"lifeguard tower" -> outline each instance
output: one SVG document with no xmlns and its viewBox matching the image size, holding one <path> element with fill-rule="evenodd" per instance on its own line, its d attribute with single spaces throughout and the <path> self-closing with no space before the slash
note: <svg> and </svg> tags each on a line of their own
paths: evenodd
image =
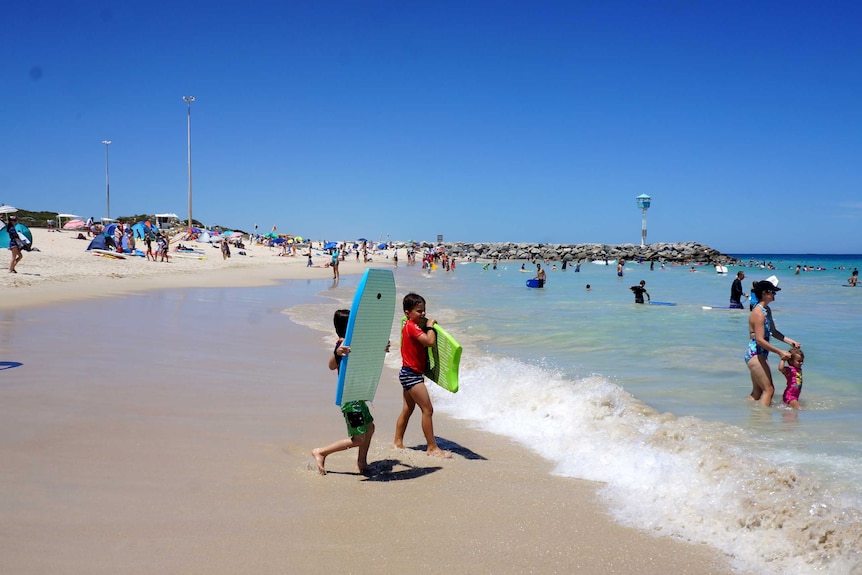
<svg viewBox="0 0 862 575">
<path fill-rule="evenodd" d="M 646 243 L 647 230 L 646 221 L 646 215 L 651 203 L 651 196 L 644 194 L 642 194 L 636 197 L 637 205 L 642 211 L 642 232 L 641 247 L 645 247 Z"/>
</svg>

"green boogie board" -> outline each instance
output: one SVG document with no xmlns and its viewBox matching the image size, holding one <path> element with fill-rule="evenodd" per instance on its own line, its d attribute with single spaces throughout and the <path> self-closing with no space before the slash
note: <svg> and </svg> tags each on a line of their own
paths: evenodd
<svg viewBox="0 0 862 575">
<path fill-rule="evenodd" d="M 459 391 L 459 369 L 462 347 L 450 334 L 437 323 L 433 326 L 436 333 L 436 342 L 434 346 L 428 348 L 428 367 L 424 375 L 448 391 L 455 393 Z M 402 320 L 402 329 L 407 320 L 405 316 Z"/>
<path fill-rule="evenodd" d="M 373 401 L 382 372 L 386 350 L 395 313 L 395 283 L 392 271 L 384 269 L 367 269 L 359 282 L 351 308 L 343 345 L 351 347 L 351 352 L 342 358 L 339 370 L 338 386 L 336 392 L 336 405 L 342 405 L 346 402 L 361 400 Z"/>
</svg>

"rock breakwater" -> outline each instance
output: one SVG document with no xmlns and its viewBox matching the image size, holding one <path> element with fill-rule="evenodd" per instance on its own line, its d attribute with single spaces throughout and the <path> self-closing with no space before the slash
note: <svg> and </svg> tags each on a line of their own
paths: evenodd
<svg viewBox="0 0 862 575">
<path fill-rule="evenodd" d="M 706 245 L 694 242 L 648 244 L 643 247 L 632 244 L 623 244 L 615 245 L 591 243 L 585 244 L 496 243 L 466 243 L 460 242 L 439 244 L 424 242 L 419 246 L 424 249 L 441 247 L 449 254 L 460 259 L 539 260 L 579 262 L 606 259 L 612 262 L 619 259 L 679 263 L 716 263 L 736 265 L 740 263 L 737 259 L 722 253 Z"/>
</svg>

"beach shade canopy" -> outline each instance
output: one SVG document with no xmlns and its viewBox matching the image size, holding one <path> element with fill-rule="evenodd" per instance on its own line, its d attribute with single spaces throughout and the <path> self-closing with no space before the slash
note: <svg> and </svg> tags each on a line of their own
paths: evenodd
<svg viewBox="0 0 862 575">
<path fill-rule="evenodd" d="M 12 206 L 6 205 L 0 205 L 0 214 L 3 214 L 14 213 L 18 211 L 18 209 Z"/>
<path fill-rule="evenodd" d="M 272 244 L 282 244 L 286 242 L 287 240 L 284 238 L 279 237 L 279 238 L 274 239 L 272 242 Z"/>
<path fill-rule="evenodd" d="M 10 239 L 7 227 L 6 228 L 5 224 L 0 227 L 0 248 L 8 248 L 10 244 Z M 28 228 L 22 224 L 19 223 L 14 226 L 19 235 L 26 237 L 32 246 L 32 234 Z"/>
<path fill-rule="evenodd" d="M 369 241 L 365 238 L 358 238 L 357 241 L 360 242 L 366 242 Z"/>
<path fill-rule="evenodd" d="M 151 237 L 156 237 L 159 232 L 158 228 L 148 220 L 142 221 L 135 224 L 131 227 L 135 238 L 144 239 L 148 235 Z"/>
<path fill-rule="evenodd" d="M 335 242 L 327 242 L 323 247 L 324 250 L 333 249 L 337 247 L 337 243 Z"/>
<path fill-rule="evenodd" d="M 62 225 L 62 229 L 69 230 L 80 230 L 86 228 L 86 223 L 79 219 L 73 219 Z"/>
<path fill-rule="evenodd" d="M 386 249 L 387 245 L 386 243 L 381 243 L 378 245 L 378 249 Z"/>
<path fill-rule="evenodd" d="M 243 238 L 244 236 L 243 232 L 235 231 L 230 233 L 230 237 L 235 238 Z"/>
</svg>

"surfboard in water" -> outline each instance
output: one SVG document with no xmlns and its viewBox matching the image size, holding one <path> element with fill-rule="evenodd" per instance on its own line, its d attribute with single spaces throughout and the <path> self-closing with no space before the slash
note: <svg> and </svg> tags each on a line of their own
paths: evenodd
<svg viewBox="0 0 862 575">
<path fill-rule="evenodd" d="M 676 306 L 677 304 L 673 302 L 650 301 L 649 304 L 651 305 L 672 306 Z"/>
<path fill-rule="evenodd" d="M 385 353 L 395 312 L 395 283 L 392 271 L 381 269 L 367 269 L 358 285 L 353 300 L 343 345 L 351 347 L 350 353 L 342 358 L 339 370 L 338 384 L 336 392 L 336 404 L 341 405 L 346 402 L 360 400 L 373 401 L 383 368 Z"/>
</svg>

